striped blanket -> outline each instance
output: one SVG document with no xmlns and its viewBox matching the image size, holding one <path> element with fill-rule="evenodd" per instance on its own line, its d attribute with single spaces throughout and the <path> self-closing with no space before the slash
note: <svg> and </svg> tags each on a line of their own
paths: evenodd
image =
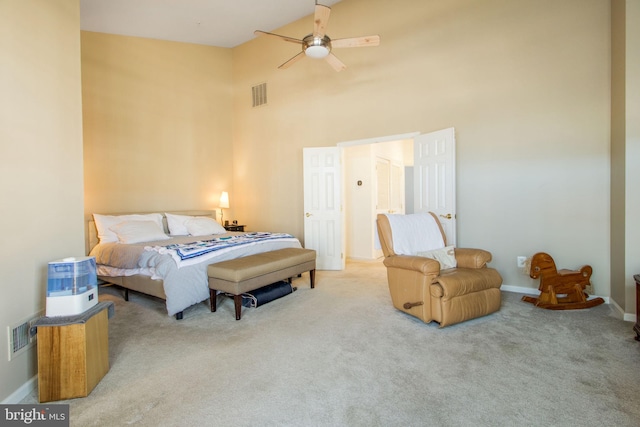
<svg viewBox="0 0 640 427">
<path fill-rule="evenodd" d="M 281 240 L 298 241 L 295 237 L 289 234 L 283 233 L 256 232 L 246 234 L 222 237 L 182 244 L 172 244 L 165 246 L 159 246 L 147 247 L 144 249 L 156 251 L 162 254 L 170 254 L 178 266 L 182 267 L 186 265 L 191 265 L 196 262 L 200 262 L 213 257 L 220 252 L 226 252 L 240 246 L 255 245 L 266 241 Z"/>
</svg>

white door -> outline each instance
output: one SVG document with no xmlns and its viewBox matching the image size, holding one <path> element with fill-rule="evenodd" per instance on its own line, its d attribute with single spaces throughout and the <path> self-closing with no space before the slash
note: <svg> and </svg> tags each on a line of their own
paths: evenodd
<svg viewBox="0 0 640 427">
<path fill-rule="evenodd" d="M 390 201 L 390 160 L 377 157 L 376 160 L 375 170 L 376 176 L 376 200 L 375 204 L 376 208 L 376 214 L 383 213 L 390 213 L 391 206 Z"/>
<path fill-rule="evenodd" d="M 405 200 L 404 167 L 401 163 L 394 161 L 391 162 L 390 179 L 390 213 L 405 214 L 405 205 L 404 198 Z"/>
<path fill-rule="evenodd" d="M 389 213 L 394 214 L 404 214 L 404 168 L 402 164 L 396 161 L 392 161 L 388 159 L 377 157 L 376 160 L 376 216 L 381 213 L 385 214 Z"/>
<path fill-rule="evenodd" d="M 438 217 L 445 232 L 448 245 L 456 245 L 456 209 L 455 202 L 456 198 L 455 171 L 455 136 L 454 127 L 414 137 L 414 212 L 434 212 Z"/>
<path fill-rule="evenodd" d="M 320 270 L 343 270 L 345 266 L 344 251 L 342 197 L 342 147 L 323 147 L 319 148 L 303 148 L 304 211 L 304 233 L 305 247 L 317 251 L 316 268 Z"/>
</svg>

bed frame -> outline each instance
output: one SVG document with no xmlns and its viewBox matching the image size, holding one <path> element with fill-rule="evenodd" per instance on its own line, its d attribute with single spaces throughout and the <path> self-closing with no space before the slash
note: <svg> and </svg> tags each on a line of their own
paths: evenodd
<svg viewBox="0 0 640 427">
<path fill-rule="evenodd" d="M 122 276 L 113 277 L 111 276 L 99 276 L 97 277 L 104 282 L 121 287 L 124 291 L 124 297 L 125 301 L 129 301 L 129 290 L 131 290 L 162 299 L 166 301 L 166 297 L 162 280 L 154 280 L 149 277 L 144 275 Z M 99 240 L 97 234 L 97 229 L 91 213 L 85 216 L 86 224 L 86 253 L 89 254 L 92 249 L 98 244 Z M 198 210 L 193 210 L 189 211 L 167 211 L 170 213 L 180 215 L 201 216 L 216 219 L 216 211 Z M 163 225 L 165 233 L 169 233 L 166 217 L 163 212 L 153 212 L 112 213 L 104 214 L 106 215 L 119 215 L 136 214 L 161 213 L 163 220 Z M 183 318 L 183 311 L 175 314 L 175 318 L 179 320 Z"/>
</svg>

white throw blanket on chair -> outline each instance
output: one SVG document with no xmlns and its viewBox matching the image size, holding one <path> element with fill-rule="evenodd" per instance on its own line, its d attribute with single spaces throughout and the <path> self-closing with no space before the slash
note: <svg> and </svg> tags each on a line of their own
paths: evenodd
<svg viewBox="0 0 640 427">
<path fill-rule="evenodd" d="M 391 227 L 393 243 L 393 251 L 399 255 L 415 255 L 419 252 L 421 252 L 444 248 L 445 244 L 441 231 L 436 221 L 430 213 L 419 213 L 406 215 L 396 214 L 385 214 L 388 218 Z"/>
</svg>

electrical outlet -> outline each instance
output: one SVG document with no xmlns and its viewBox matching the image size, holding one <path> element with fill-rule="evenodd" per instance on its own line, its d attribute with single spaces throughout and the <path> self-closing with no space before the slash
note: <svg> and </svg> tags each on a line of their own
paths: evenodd
<svg viewBox="0 0 640 427">
<path fill-rule="evenodd" d="M 525 263 L 527 258 L 526 256 L 518 256 L 517 259 L 517 267 L 519 268 L 523 268 L 525 267 Z"/>
<path fill-rule="evenodd" d="M 588 295 L 592 295 L 594 294 L 593 283 L 590 283 L 585 286 L 585 291 Z"/>
</svg>

